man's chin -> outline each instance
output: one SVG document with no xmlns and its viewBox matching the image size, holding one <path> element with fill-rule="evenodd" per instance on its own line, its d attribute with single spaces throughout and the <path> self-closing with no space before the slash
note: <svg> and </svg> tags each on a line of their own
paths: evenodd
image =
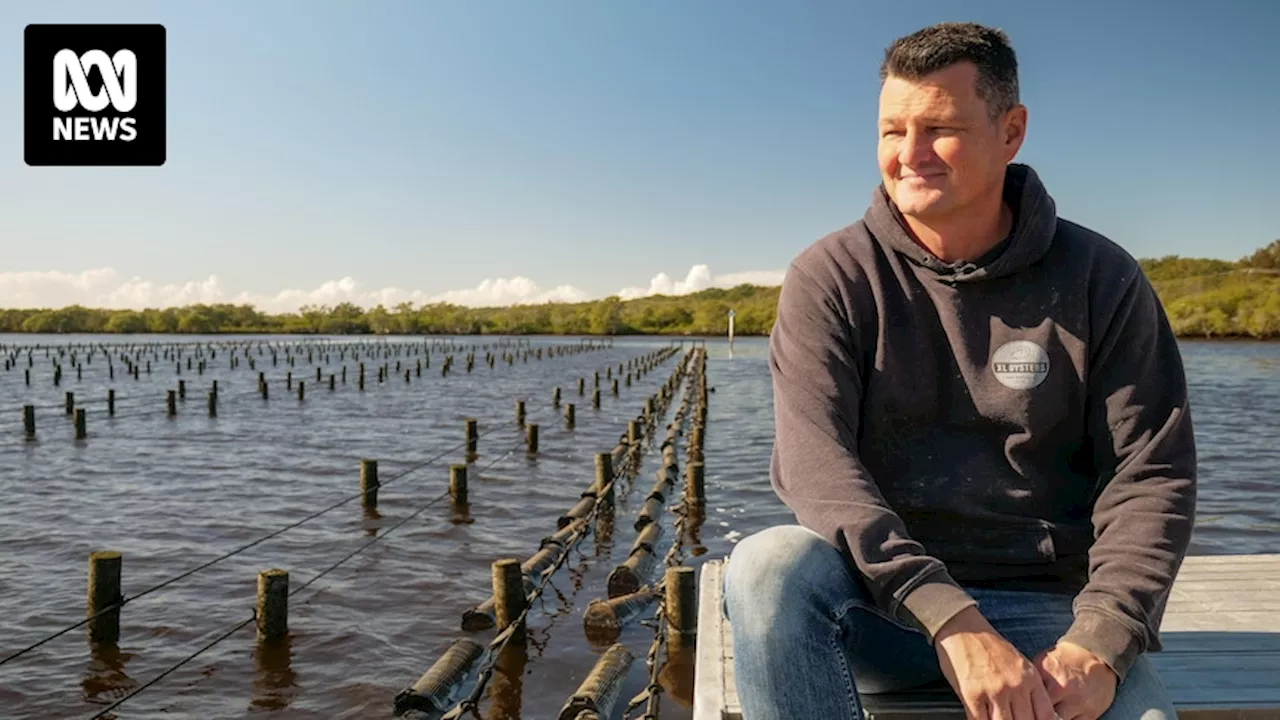
<svg viewBox="0 0 1280 720">
<path fill-rule="evenodd" d="M 900 212 L 907 216 L 924 217 L 938 212 L 946 200 L 942 193 L 933 191 L 927 192 L 913 192 L 899 193 L 895 200 L 895 204 Z"/>
</svg>

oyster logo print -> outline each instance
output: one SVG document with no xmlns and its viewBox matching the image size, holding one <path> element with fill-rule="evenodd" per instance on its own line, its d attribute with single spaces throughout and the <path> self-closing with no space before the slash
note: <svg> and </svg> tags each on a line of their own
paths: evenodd
<svg viewBox="0 0 1280 720">
<path fill-rule="evenodd" d="M 992 356 L 991 369 L 996 378 L 1007 387 L 1018 390 L 1028 390 L 1036 387 L 1044 381 L 1048 374 L 1050 366 L 1048 353 L 1044 348 L 1033 342 L 1024 340 L 1016 340 L 1001 345 Z"/>
</svg>

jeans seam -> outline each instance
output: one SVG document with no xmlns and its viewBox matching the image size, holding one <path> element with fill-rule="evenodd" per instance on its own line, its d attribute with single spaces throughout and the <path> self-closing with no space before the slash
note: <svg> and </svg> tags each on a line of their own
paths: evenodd
<svg viewBox="0 0 1280 720">
<path fill-rule="evenodd" d="M 918 629 L 903 623 L 896 618 L 886 613 L 877 606 L 869 604 L 857 599 L 849 599 L 839 606 L 833 615 L 834 620 L 838 623 L 842 622 L 851 609 L 861 609 L 889 622 L 897 628 L 918 634 L 923 635 Z"/>
<path fill-rule="evenodd" d="M 843 631 L 841 623 L 837 622 L 833 626 L 829 639 L 831 645 L 841 664 L 842 672 L 841 674 L 845 682 L 845 687 L 849 703 L 850 717 L 854 720 L 863 720 L 863 713 L 852 672 L 851 666 L 841 637 Z"/>
</svg>

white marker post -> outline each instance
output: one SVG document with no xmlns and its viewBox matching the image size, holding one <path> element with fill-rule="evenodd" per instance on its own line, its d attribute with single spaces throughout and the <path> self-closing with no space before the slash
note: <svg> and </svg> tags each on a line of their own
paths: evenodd
<svg viewBox="0 0 1280 720">
<path fill-rule="evenodd" d="M 728 337 L 730 348 L 733 346 L 734 334 L 734 324 L 735 310 L 730 309 L 728 313 Z"/>
</svg>

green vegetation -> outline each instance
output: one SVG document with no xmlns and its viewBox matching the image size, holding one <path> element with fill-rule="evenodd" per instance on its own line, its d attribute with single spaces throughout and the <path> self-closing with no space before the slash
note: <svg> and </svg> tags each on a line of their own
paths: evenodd
<svg viewBox="0 0 1280 720">
<path fill-rule="evenodd" d="M 773 324 L 779 288 L 742 285 L 729 289 L 711 289 L 685 296 L 657 296 L 627 301 L 614 297 L 584 303 L 554 303 L 496 308 L 469 308 L 442 303 L 416 306 L 406 302 L 389 309 L 380 305 L 368 310 L 346 303 L 331 307 L 303 307 L 298 313 L 266 314 L 246 305 L 197 305 L 159 310 L 103 310 L 74 306 L 53 310 L 0 310 L 0 332 L 59 333 L 155 333 L 492 334 L 645 334 L 724 335 L 727 331 L 727 312 L 734 309 L 736 335 L 766 335 Z M 1167 311 L 1176 333 L 1185 337 L 1229 337 L 1280 338 L 1280 244 L 1279 240 L 1238 261 L 1168 257 L 1140 261 Z"/>
<path fill-rule="evenodd" d="M 1236 262 L 1170 257 L 1141 261 L 1144 271 L 1150 277 L 1176 333 L 1184 337 L 1225 337 L 1280 338 L 1280 239 Z"/>
</svg>

